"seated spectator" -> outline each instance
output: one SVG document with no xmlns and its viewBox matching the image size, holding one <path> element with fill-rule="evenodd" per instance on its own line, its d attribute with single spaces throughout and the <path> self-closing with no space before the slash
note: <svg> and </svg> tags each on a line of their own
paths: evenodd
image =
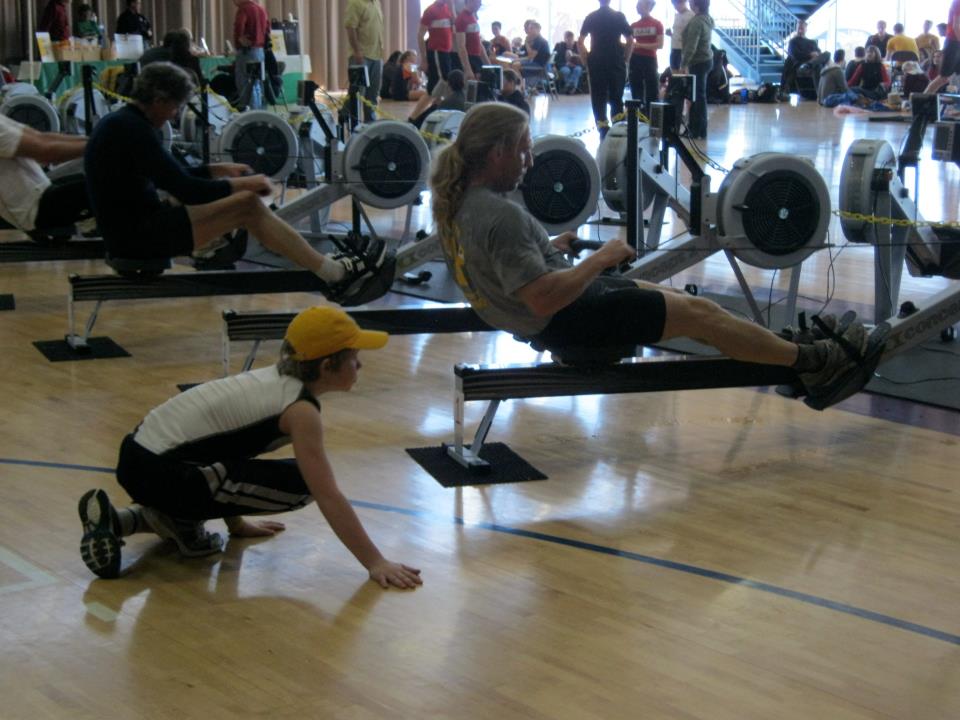
<svg viewBox="0 0 960 720">
<path fill-rule="evenodd" d="M 930 81 L 936 80 L 939 76 L 943 58 L 943 52 L 941 51 L 934 52 L 932 57 L 927 64 L 927 76 Z"/>
<path fill-rule="evenodd" d="M 490 61 L 494 62 L 496 57 L 508 53 L 512 53 L 512 47 L 509 38 L 501 34 L 501 30 L 502 26 L 500 22 L 496 21 L 491 24 L 491 29 L 493 33 L 493 37 L 490 41 L 491 50 L 490 53 Z"/>
<path fill-rule="evenodd" d="M 795 36 L 790 40 L 781 78 L 781 93 L 785 95 L 793 91 L 796 85 L 797 73 L 801 66 L 808 65 L 813 71 L 814 89 L 818 85 L 820 69 L 831 59 L 829 53 L 821 53 L 816 42 L 806 37 L 807 25 L 805 21 L 799 20 Z"/>
<path fill-rule="evenodd" d="M 886 57 L 890 60 L 898 60 L 894 57 L 896 53 L 913 53 L 915 58 L 905 58 L 919 60 L 920 56 L 919 50 L 916 42 L 913 38 L 909 37 L 904 34 L 904 26 L 901 22 L 894 25 L 894 35 L 889 39 L 886 49 Z"/>
<path fill-rule="evenodd" d="M 848 84 L 849 89 L 853 91 L 855 95 L 860 95 L 871 100 L 882 100 L 886 98 L 891 82 L 889 74 L 884 64 L 878 48 L 870 45 L 866 50 L 866 56 L 865 61 L 855 72 Z"/>
<path fill-rule="evenodd" d="M 818 103 L 823 104 L 825 99 L 831 95 L 843 93 L 847 91 L 847 84 L 844 71 L 845 50 L 839 49 L 834 53 L 833 62 L 826 67 L 821 73 L 820 80 L 818 86 Z"/>
<path fill-rule="evenodd" d="M 912 61 L 908 61 L 903 64 L 902 69 L 903 73 L 902 80 L 902 94 L 905 99 L 909 99 L 913 93 L 924 93 L 929 82 L 927 74 L 922 70 L 918 62 Z"/>
<path fill-rule="evenodd" d="M 77 7 L 78 21 L 75 28 L 76 36 L 82 39 L 100 41 L 100 31 L 97 17 L 94 13 L 92 7 L 88 4 L 82 4 Z"/>
<path fill-rule="evenodd" d="M 915 38 L 918 49 L 920 53 L 920 60 L 925 61 L 932 58 L 933 53 L 940 50 L 940 42 L 939 37 L 931 32 L 933 25 L 932 21 L 926 20 L 923 24 L 923 33 L 919 35 Z"/>
<path fill-rule="evenodd" d="M 382 78 L 380 96 L 385 99 L 392 99 L 392 91 L 393 79 L 396 73 L 400 71 L 400 66 L 399 61 L 402 54 L 400 51 L 394 51 L 389 57 L 382 69 Z"/>
<path fill-rule="evenodd" d="M 865 60 L 866 49 L 862 46 L 857 46 L 854 51 L 855 55 L 854 59 L 847 63 L 844 74 L 846 83 L 848 83 L 856 70 Z"/>
<path fill-rule="evenodd" d="M 538 79 L 544 77 L 551 55 L 549 44 L 541 35 L 541 24 L 530 20 L 527 24 L 528 33 L 524 43 L 524 54 L 519 60 L 519 67 L 522 77 L 534 79 L 535 84 Z"/>
<path fill-rule="evenodd" d="M 427 93 L 422 87 L 421 75 L 417 65 L 418 53 L 414 50 L 408 50 L 402 54 L 398 62 L 400 70 L 394 74 L 393 85 L 391 90 L 393 100 L 402 101 L 418 100 Z"/>
<path fill-rule="evenodd" d="M 462 112 L 466 111 L 465 76 L 461 70 L 452 70 L 445 80 L 440 80 L 430 95 L 422 97 L 415 106 L 407 120 L 420 129 L 428 116 L 437 110 L 458 110 Z"/>
<path fill-rule="evenodd" d="M 523 110 L 529 115 L 531 111 L 529 106 L 524 97 L 521 87 L 521 78 L 516 72 L 508 68 L 503 71 L 503 81 L 500 93 L 500 101 L 513 105 Z"/>
<path fill-rule="evenodd" d="M 564 40 L 557 43 L 553 50 L 553 61 L 563 81 L 561 91 L 569 95 L 577 92 L 583 71 L 582 59 L 578 52 L 578 48 L 573 31 L 566 31 L 564 35 Z"/>
</svg>

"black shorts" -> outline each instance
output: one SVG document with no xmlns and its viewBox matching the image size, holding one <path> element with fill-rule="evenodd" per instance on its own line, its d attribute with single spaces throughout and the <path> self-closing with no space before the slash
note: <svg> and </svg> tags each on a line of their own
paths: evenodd
<svg viewBox="0 0 960 720">
<path fill-rule="evenodd" d="M 299 509 L 312 502 L 313 498 L 295 463 L 283 460 L 262 460 L 242 457 L 215 462 L 194 462 L 157 455 L 138 444 L 131 433 L 122 442 L 116 473 L 118 482 L 135 502 L 157 509 L 175 518 L 195 521 L 241 515 L 279 513 Z"/>
<path fill-rule="evenodd" d="M 662 292 L 638 288 L 632 280 L 616 276 L 599 276 L 577 300 L 554 315 L 545 329 L 532 338 L 549 349 L 561 349 L 567 347 L 592 347 L 601 348 L 649 344 L 661 340 L 666 318 L 666 304 Z"/>
<path fill-rule="evenodd" d="M 455 53 L 427 50 L 427 76 L 428 80 L 427 89 L 427 93 L 432 93 L 433 89 L 441 78 L 445 80 L 451 70 L 454 66 L 454 61 L 459 62 Z"/>
<path fill-rule="evenodd" d="M 58 229 L 70 226 L 92 216 L 84 175 L 71 175 L 55 181 L 45 190 L 41 196 L 35 221 L 35 229 L 39 231 Z"/>
<path fill-rule="evenodd" d="M 956 40 L 947 39 L 943 51 L 943 56 L 939 74 L 940 77 L 949 77 L 960 72 L 960 41 Z"/>
<path fill-rule="evenodd" d="M 167 258 L 190 255 L 194 249 L 192 224 L 185 206 L 163 204 L 119 238 L 110 236 L 105 237 L 110 255 L 119 258 L 142 259 Z"/>
</svg>

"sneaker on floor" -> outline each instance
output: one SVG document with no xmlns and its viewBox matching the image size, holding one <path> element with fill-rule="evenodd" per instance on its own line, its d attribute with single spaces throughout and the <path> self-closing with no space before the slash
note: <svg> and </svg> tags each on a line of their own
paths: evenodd
<svg viewBox="0 0 960 720">
<path fill-rule="evenodd" d="M 152 507 L 142 507 L 142 514 L 147 523 L 159 536 L 176 544 L 180 554 L 186 557 L 202 557 L 222 551 L 224 544 L 222 536 L 217 533 L 206 532 L 203 522 L 175 519 Z"/>
<path fill-rule="evenodd" d="M 124 544 L 114 530 L 114 511 L 105 491 L 97 489 L 86 492 L 81 498 L 78 505 L 78 512 L 83 528 L 83 534 L 80 545 L 81 557 L 86 565 L 93 573 L 102 578 L 115 578 L 119 575 L 121 559 L 121 548 Z"/>
<path fill-rule="evenodd" d="M 824 363 L 820 370 L 800 374 L 800 378 L 809 393 L 815 394 L 818 388 L 828 386 L 844 373 L 854 367 L 867 350 L 868 335 L 862 323 L 853 320 L 840 336 L 844 343 L 831 339 L 818 340 L 813 343 Z"/>
</svg>

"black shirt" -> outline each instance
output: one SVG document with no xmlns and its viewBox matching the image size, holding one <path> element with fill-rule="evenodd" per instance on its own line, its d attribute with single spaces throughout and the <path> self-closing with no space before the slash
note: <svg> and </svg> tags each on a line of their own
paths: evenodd
<svg viewBox="0 0 960 720">
<path fill-rule="evenodd" d="M 104 239 L 108 245 L 122 244 L 159 209 L 164 206 L 156 190 L 162 189 L 185 205 L 204 204 L 226 197 L 232 192 L 228 180 L 211 180 L 205 167 L 189 171 L 162 145 L 160 134 L 138 107 L 129 105 L 106 116 L 97 123 L 88 141 L 84 157 L 84 169 L 90 201 Z"/>
<path fill-rule="evenodd" d="M 126 10 L 117 17 L 116 32 L 119 34 L 138 34 L 142 36 L 146 45 L 152 38 L 152 29 L 151 24 L 147 18 L 143 15 Z"/>
<path fill-rule="evenodd" d="M 802 64 L 810 61 L 812 53 L 819 53 L 819 49 L 817 44 L 814 40 L 804 37 L 798 36 L 794 36 L 790 41 L 788 45 L 788 55 L 798 64 Z"/>
<path fill-rule="evenodd" d="M 515 106 L 525 111 L 529 115 L 531 111 L 529 106 L 524 97 L 522 92 L 517 88 L 511 95 L 502 94 L 500 99 L 502 101 Z"/>
<path fill-rule="evenodd" d="M 535 54 L 531 57 L 531 61 L 542 66 L 546 66 L 550 59 L 550 49 L 548 43 L 542 36 L 538 36 L 532 43 Z"/>
<path fill-rule="evenodd" d="M 873 45 L 873 46 L 877 47 L 880 53 L 881 57 L 885 57 L 887 53 L 887 45 L 892 35 L 886 34 L 882 39 L 877 33 L 868 37 L 867 46 Z"/>
<path fill-rule="evenodd" d="M 589 55 L 588 62 L 616 63 L 625 64 L 624 53 L 620 38 L 632 38 L 632 30 L 623 13 L 612 10 L 606 5 L 589 14 L 584 20 L 580 35 L 591 35 L 591 50 Z"/>
</svg>

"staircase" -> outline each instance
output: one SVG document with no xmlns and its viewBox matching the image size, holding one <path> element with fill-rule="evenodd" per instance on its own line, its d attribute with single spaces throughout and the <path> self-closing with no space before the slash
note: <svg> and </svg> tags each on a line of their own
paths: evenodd
<svg viewBox="0 0 960 720">
<path fill-rule="evenodd" d="M 788 38 L 795 30 L 798 19 L 805 19 L 828 0 L 720 0 L 712 5 L 711 12 L 715 22 L 714 44 L 726 51 L 730 63 L 748 83 L 779 82 Z"/>
</svg>

